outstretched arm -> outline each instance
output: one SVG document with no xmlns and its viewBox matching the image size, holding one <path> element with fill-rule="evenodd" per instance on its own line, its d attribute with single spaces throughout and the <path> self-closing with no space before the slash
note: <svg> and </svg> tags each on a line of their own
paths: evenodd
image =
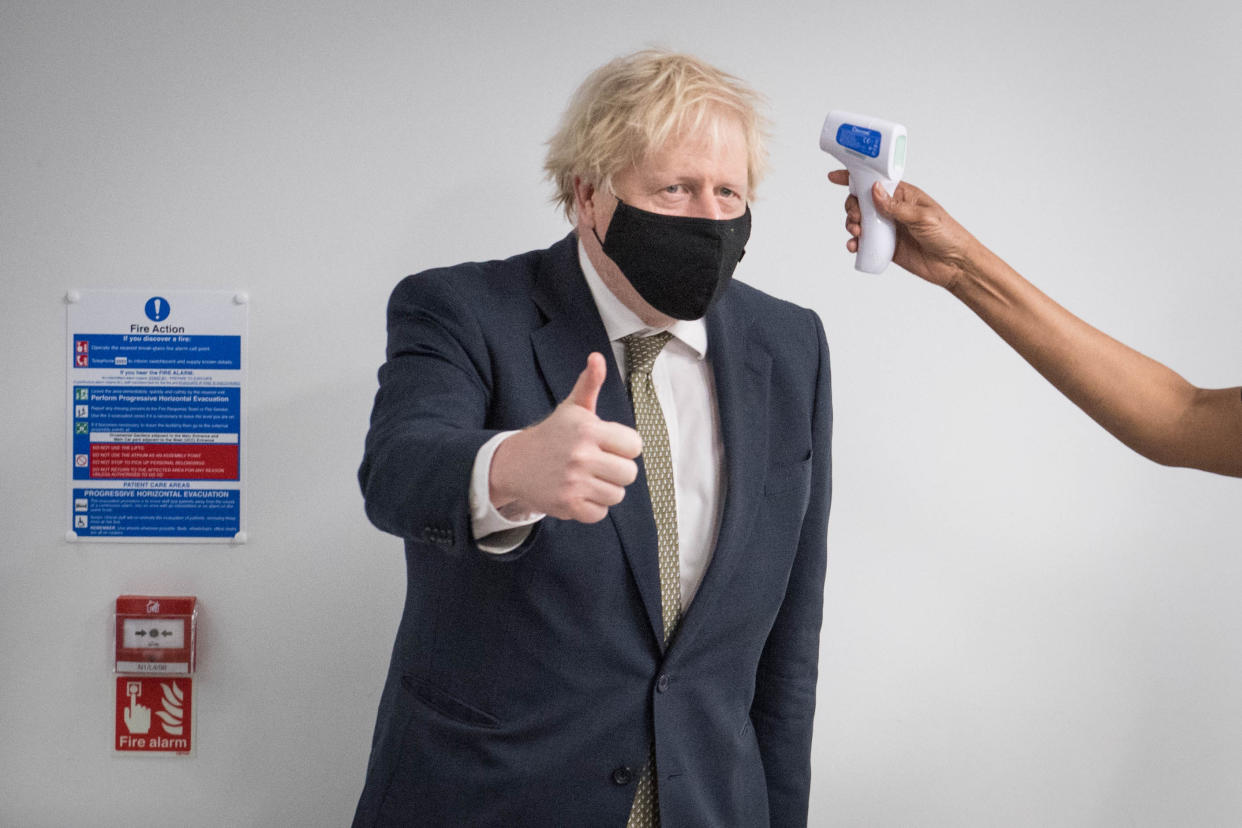
<svg viewBox="0 0 1242 828">
<path fill-rule="evenodd" d="M 891 197 L 879 185 L 872 190 L 878 212 L 896 221 L 899 239 L 893 261 L 914 274 L 943 287 L 968 306 L 1053 385 L 1114 436 L 1141 455 L 1165 465 L 1190 467 L 1242 478 L 1242 388 L 1208 390 L 1195 387 L 1173 371 L 1092 327 L 1049 298 L 971 235 L 925 192 L 903 181 Z M 857 200 L 850 196 L 846 201 L 848 249 L 856 251 L 861 226 Z M 848 184 L 848 173 L 839 170 L 828 175 L 834 183 Z"/>
<path fill-rule="evenodd" d="M 443 272 L 433 271 L 403 280 L 393 293 L 388 310 L 388 357 L 382 369 L 359 477 L 368 516 L 382 531 L 460 551 L 474 545 L 468 500 L 473 468 L 481 447 L 500 432 L 487 417 L 493 380 L 488 344 L 481 325 L 466 302 L 460 300 Z M 593 410 L 605 373 L 605 360 L 592 354 L 570 397 L 541 421 L 506 438 L 491 457 L 488 495 L 500 513 L 514 516 L 538 513 L 587 522 L 599 521 L 624 495 L 625 487 L 635 480 L 641 441 L 636 430 L 599 419 Z"/>
</svg>

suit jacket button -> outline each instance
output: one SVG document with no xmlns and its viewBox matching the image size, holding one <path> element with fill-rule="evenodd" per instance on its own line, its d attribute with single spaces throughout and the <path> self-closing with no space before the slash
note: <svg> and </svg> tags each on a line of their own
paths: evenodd
<svg viewBox="0 0 1242 828">
<path fill-rule="evenodd" d="M 444 546 L 451 546 L 453 543 L 453 530 L 450 528 L 438 527 L 429 525 L 424 527 L 423 532 L 423 539 L 427 542 L 437 545 Z"/>
<path fill-rule="evenodd" d="M 661 674 L 658 678 L 656 684 L 656 688 L 659 693 L 664 693 L 669 688 L 670 680 L 667 674 Z"/>
<path fill-rule="evenodd" d="M 614 783 L 620 786 L 628 785 L 633 780 L 633 771 L 628 767 L 622 766 L 613 770 L 612 775 L 612 779 Z"/>
</svg>

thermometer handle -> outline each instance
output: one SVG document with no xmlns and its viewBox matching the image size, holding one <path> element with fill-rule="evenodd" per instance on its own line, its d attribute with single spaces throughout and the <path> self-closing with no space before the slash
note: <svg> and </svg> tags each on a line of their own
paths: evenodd
<svg viewBox="0 0 1242 828">
<path fill-rule="evenodd" d="M 856 271 L 874 274 L 882 273 L 893 256 L 896 243 L 896 229 L 894 221 L 877 214 L 871 192 L 873 183 L 878 181 L 891 196 L 895 190 L 898 182 L 883 177 L 866 168 L 850 170 L 850 192 L 858 198 L 861 210 L 861 230 L 855 264 Z"/>
</svg>

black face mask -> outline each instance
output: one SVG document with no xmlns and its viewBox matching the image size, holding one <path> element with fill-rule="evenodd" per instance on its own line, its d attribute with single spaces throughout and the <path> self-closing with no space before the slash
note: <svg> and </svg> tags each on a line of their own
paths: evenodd
<svg viewBox="0 0 1242 828">
<path fill-rule="evenodd" d="M 618 201 L 604 240 L 593 230 L 606 255 L 614 261 L 626 278 L 644 300 L 658 311 L 678 320 L 700 319 L 722 295 L 743 255 L 750 234 L 751 220 L 749 206 L 739 218 L 724 220 L 667 215 L 642 210 Z"/>
</svg>

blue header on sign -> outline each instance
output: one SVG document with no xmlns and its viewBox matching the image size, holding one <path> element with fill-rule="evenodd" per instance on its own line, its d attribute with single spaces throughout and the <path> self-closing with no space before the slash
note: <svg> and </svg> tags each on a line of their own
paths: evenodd
<svg viewBox="0 0 1242 828">
<path fill-rule="evenodd" d="M 872 158 L 878 157 L 881 149 L 882 135 L 879 131 L 873 130 L 850 124 L 842 124 L 837 131 L 836 140 L 838 144 L 848 149 Z"/>
</svg>

